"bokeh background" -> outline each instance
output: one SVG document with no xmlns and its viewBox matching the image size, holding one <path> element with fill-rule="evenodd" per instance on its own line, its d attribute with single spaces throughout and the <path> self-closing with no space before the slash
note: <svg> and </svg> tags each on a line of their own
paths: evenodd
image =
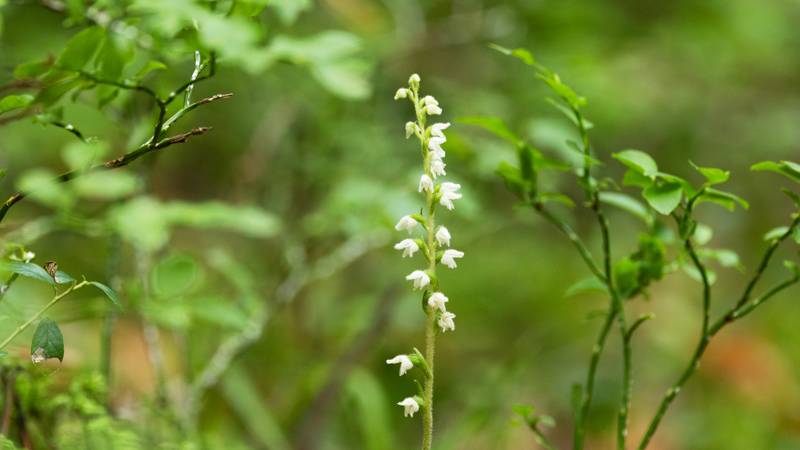
<svg viewBox="0 0 800 450">
<path fill-rule="evenodd" d="M 391 100 L 413 71 L 421 74 L 423 90 L 439 98 L 449 122 L 448 177 L 462 184 L 465 199 L 445 219 L 465 259 L 441 277 L 457 317 L 457 330 L 440 337 L 437 358 L 436 449 L 536 449 L 532 434 L 514 419 L 513 406 L 524 403 L 556 418 L 557 426 L 546 433 L 565 448 L 571 437 L 570 384 L 582 380 L 605 300 L 596 295 L 564 296 L 567 287 L 588 275 L 569 243 L 534 215 L 520 208 L 494 172 L 499 161 L 513 161 L 515 149 L 479 130 L 457 122 L 461 116 L 498 116 L 544 151 L 557 151 L 572 134 L 568 122 L 543 101 L 547 92 L 527 67 L 488 48 L 488 43 L 527 48 L 590 101 L 585 112 L 595 125 L 591 135 L 605 174 L 618 178 L 624 169 L 608 155 L 628 147 L 649 151 L 664 170 L 698 181 L 688 162 L 731 170 L 729 189 L 750 201 L 749 211 L 705 207 L 699 217 L 716 231 L 709 245 L 738 251 L 742 268 L 716 268 L 714 312 L 735 301 L 764 246 L 763 233 L 786 222 L 792 205 L 778 190 L 785 184 L 781 177 L 748 171 L 755 161 L 797 158 L 800 135 L 800 4 L 793 0 L 753 0 L 644 2 L 631 0 L 319 0 L 261 13 L 266 39 L 309 36 L 324 30 L 343 30 L 359 40 L 349 64 L 358 69 L 338 78 L 303 60 L 254 68 L 221 58 L 216 78 L 195 88 L 198 96 L 232 91 L 233 98 L 198 110 L 185 126 L 210 125 L 214 131 L 124 169 L 136 188 L 113 200 L 78 197 L 66 209 L 31 200 L 14 208 L 0 230 L 0 239 L 26 243 L 40 261 L 55 260 L 69 273 L 105 280 L 120 289 L 127 305 L 109 328 L 109 308 L 93 294 L 80 294 L 57 307 L 67 345 L 65 362 L 32 368 L 22 340 L 10 351 L 47 393 L 73 394 L 97 373 L 111 374 L 104 386 L 113 427 L 131 430 L 130 440 L 175 449 L 182 438 L 156 399 L 159 381 L 148 356 L 142 317 L 157 327 L 165 360 L 164 389 L 176 416 L 180 416 L 187 385 L 225 338 L 241 333 L 256 310 L 265 317 L 263 332 L 237 356 L 203 398 L 199 414 L 199 445 L 209 448 L 332 449 L 406 449 L 419 445 L 419 419 L 405 419 L 395 403 L 416 389 L 383 361 L 424 343 L 419 298 L 402 278 L 416 266 L 390 248 L 401 236 L 392 229 L 397 217 L 417 209 L 418 150 L 403 135 L 403 124 L 412 118 L 408 104 Z M 665 419 L 651 449 L 800 449 L 800 330 L 797 326 L 798 292 L 795 288 L 720 334 Z M 633 439 L 640 436 L 663 392 L 687 362 L 699 330 L 700 284 L 677 272 L 628 305 L 630 316 L 652 311 L 657 317 L 643 326 L 634 345 Z M 10 1 L 1 10 L 0 81 L 9 82 L 15 64 L 57 53 L 80 25 L 39 3 Z M 8 171 L 0 187 L 9 194 L 32 169 L 65 170 L 63 152 L 75 139 L 63 130 L 23 120 L 0 125 L 0 165 Z M 98 112 L 92 101 L 66 100 L 63 114 L 85 134 L 106 140 L 110 156 L 129 151 L 153 118 L 145 99 L 122 99 L 126 106 Z M 612 335 L 600 368 L 587 448 L 611 449 L 620 384 L 618 336 Z M 47 288 L 24 279 L 3 299 L 1 328 L 8 331 L 50 297 Z M 611 211 L 617 255 L 630 250 L 642 225 L 625 213 Z M 192 71 L 192 53 L 178 51 L 168 70 L 152 83 L 164 93 Z M 597 250 L 598 236 L 591 216 L 580 207 L 562 212 Z M 211 201 L 254 211 L 223 231 L 211 224 L 228 211 L 209 212 Z M 550 181 L 578 200 L 580 191 L 567 176 Z M 104 363 L 101 335 L 111 332 L 110 360 Z M 766 278 L 777 279 L 783 270 L 777 263 Z M 238 301 L 257 309 L 231 309 Z"/>
</svg>

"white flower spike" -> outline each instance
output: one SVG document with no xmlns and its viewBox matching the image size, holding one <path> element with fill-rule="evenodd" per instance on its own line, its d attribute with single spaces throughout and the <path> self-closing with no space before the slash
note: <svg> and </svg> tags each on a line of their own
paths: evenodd
<svg viewBox="0 0 800 450">
<path fill-rule="evenodd" d="M 418 223 L 417 221 L 408 215 L 403 216 L 395 226 L 395 228 L 398 232 L 404 230 L 409 232 L 409 234 L 417 227 Z"/>
<path fill-rule="evenodd" d="M 408 397 L 403 400 L 397 404 L 404 407 L 404 417 L 413 417 L 414 414 L 419 411 L 420 407 L 419 403 L 412 397 Z"/>
<path fill-rule="evenodd" d="M 454 270 L 457 266 L 455 258 L 461 258 L 465 255 L 463 252 L 453 249 L 445 250 L 441 258 L 441 262 L 449 268 Z"/>
<path fill-rule="evenodd" d="M 390 359 L 386 360 L 386 364 L 399 364 L 399 375 L 402 376 L 415 366 L 408 356 L 403 354 L 404 355 L 398 355 Z"/>
<path fill-rule="evenodd" d="M 455 331 L 455 325 L 454 320 L 456 315 L 450 312 L 443 312 L 438 320 L 438 324 L 442 331 L 442 332 L 451 331 Z"/>
<path fill-rule="evenodd" d="M 448 297 L 443 294 L 444 293 L 439 292 L 435 292 L 429 296 L 428 301 L 428 305 L 435 310 L 437 309 L 443 313 L 447 312 L 445 304 L 449 301 Z"/>
<path fill-rule="evenodd" d="M 448 182 L 446 182 L 441 184 L 440 191 L 440 204 L 445 207 L 449 210 L 453 210 L 454 206 L 453 201 L 457 200 L 462 198 L 462 194 L 457 192 L 462 186 L 459 184 Z"/>
<path fill-rule="evenodd" d="M 424 191 L 429 192 L 433 192 L 434 188 L 434 184 L 432 178 L 426 174 L 422 174 L 420 178 L 418 189 L 420 193 Z"/>
<path fill-rule="evenodd" d="M 437 230 L 435 236 L 436 240 L 439 245 L 445 245 L 449 247 L 450 245 L 451 236 L 448 229 L 444 226 L 440 226 Z"/>
<path fill-rule="evenodd" d="M 443 131 L 450 127 L 451 124 L 448 122 L 446 123 L 436 123 L 431 126 L 431 131 L 430 133 L 432 137 L 436 137 L 445 138 Z"/>
<path fill-rule="evenodd" d="M 419 246 L 415 240 L 411 239 L 405 239 L 394 245 L 394 249 L 403 251 L 402 257 L 413 257 L 415 252 L 419 251 Z"/>
<path fill-rule="evenodd" d="M 430 284 L 430 276 L 425 272 L 421 270 L 415 270 L 410 274 L 406 276 L 406 280 L 413 282 L 414 289 L 422 289 Z"/>
<path fill-rule="evenodd" d="M 396 100 L 403 99 L 407 98 L 408 94 L 408 89 L 402 88 L 401 88 L 396 91 L 394 98 Z"/>
</svg>

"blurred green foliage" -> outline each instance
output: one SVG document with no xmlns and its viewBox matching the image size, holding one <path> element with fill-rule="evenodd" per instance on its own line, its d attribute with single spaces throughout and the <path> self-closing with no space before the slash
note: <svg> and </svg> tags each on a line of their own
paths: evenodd
<svg viewBox="0 0 800 450">
<path fill-rule="evenodd" d="M 403 270 L 413 268 L 391 251 L 389 226 L 413 208 L 419 154 L 402 137 L 407 112 L 390 99 L 411 72 L 418 72 L 454 124 L 448 135 L 448 163 L 466 192 L 453 225 L 460 248 L 469 256 L 455 273 L 442 274 L 459 321 L 456 333 L 439 343 L 437 363 L 437 449 L 534 448 L 534 437 L 515 421 L 514 405 L 533 404 L 557 422 L 547 433 L 560 445 L 570 442 L 570 385 L 581 380 L 605 303 L 596 286 L 569 287 L 589 276 L 567 241 L 531 213 L 519 208 L 495 172 L 501 161 L 517 161 L 515 140 L 525 140 L 546 154 L 579 164 L 567 140 L 580 142 L 571 122 L 542 100 L 548 94 L 529 69 L 490 49 L 489 44 L 529 48 L 582 95 L 601 169 L 619 180 L 626 169 L 610 156 L 627 149 L 642 149 L 658 160 L 658 170 L 684 177 L 694 185 L 728 176 L 690 167 L 720 167 L 733 175 L 726 188 L 749 203 L 750 211 L 703 208 L 696 218 L 716 230 L 703 236 L 717 257 L 715 313 L 723 310 L 741 289 L 740 267 L 753 269 L 766 232 L 785 223 L 793 202 L 776 192 L 790 179 L 748 171 L 756 161 L 776 160 L 768 169 L 795 176 L 797 170 L 778 161 L 796 160 L 800 115 L 797 3 L 783 0 L 675 1 L 659 4 L 633 1 L 451 0 L 0 1 L 0 190 L 6 194 L 36 186 L 35 195 L 11 209 L 0 228 L 5 254 L 19 253 L 18 244 L 36 253 L 35 263 L 55 260 L 64 271 L 106 283 L 120 293 L 122 308 L 117 311 L 99 290 L 82 290 L 50 310 L 64 335 L 64 362 L 30 363 L 31 328 L 7 350 L 1 379 L 18 394 L 8 433 L 18 445 L 25 435 L 39 448 L 142 448 L 397 449 L 417 446 L 419 426 L 393 405 L 410 392 L 384 360 L 420 338 L 419 298 L 400 289 Z M 668 415 L 652 449 L 788 449 L 800 447 L 799 403 L 800 335 L 792 313 L 793 290 L 722 333 Z M 649 289 L 649 301 L 632 303 L 632 313 L 656 313 L 638 332 L 633 351 L 635 378 L 631 433 L 639 437 L 665 389 L 687 362 L 700 323 L 699 283 L 676 271 Z M 216 76 L 193 86 L 192 101 L 231 91 L 234 96 L 186 112 L 164 138 L 204 125 L 214 129 L 114 171 L 90 173 L 67 184 L 52 184 L 53 176 L 106 161 L 137 149 L 152 136 L 158 110 L 147 93 L 98 83 L 90 77 L 143 84 L 162 99 L 191 78 L 198 49 L 207 74 L 210 54 L 216 54 Z M 613 345 L 601 361 L 586 448 L 606 448 L 612 440 L 619 388 L 618 351 Z M 52 286 L 22 277 L 1 297 L 0 335 L 5 336 L 52 298 Z M 661 254 L 637 234 L 647 216 L 608 209 L 618 235 L 614 255 L 637 254 L 636 278 L 660 276 L 637 268 Z M 466 124 L 488 115 L 506 122 L 512 145 Z M 601 241 L 589 216 L 579 208 L 562 210 L 596 249 Z M 555 172 L 541 181 L 576 199 L 581 191 Z M 602 201 L 642 213 L 640 207 L 613 195 Z M 170 116 L 186 105 L 182 96 L 167 108 Z M 67 69 L 44 77 L 55 61 Z M 740 260 L 721 251 L 739 250 Z"/>
</svg>

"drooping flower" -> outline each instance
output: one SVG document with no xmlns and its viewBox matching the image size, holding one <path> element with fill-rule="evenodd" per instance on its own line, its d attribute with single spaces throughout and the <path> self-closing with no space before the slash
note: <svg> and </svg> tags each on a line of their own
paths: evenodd
<svg viewBox="0 0 800 450">
<path fill-rule="evenodd" d="M 409 90 L 405 88 L 399 88 L 396 92 L 394 98 L 394 100 L 404 99 L 407 98 Z"/>
<path fill-rule="evenodd" d="M 455 325 L 454 320 L 456 315 L 450 312 L 443 312 L 440 317 L 438 321 L 438 325 L 442 330 L 442 332 L 446 332 L 448 330 L 455 331 Z"/>
<path fill-rule="evenodd" d="M 432 137 L 437 137 L 444 138 L 446 139 L 443 133 L 444 130 L 450 127 L 451 124 L 448 122 L 446 123 L 434 123 L 431 127 L 431 131 L 430 133 Z"/>
<path fill-rule="evenodd" d="M 413 282 L 414 289 L 422 289 L 430 284 L 430 277 L 425 271 L 419 270 L 415 270 L 410 274 L 406 276 L 406 280 Z"/>
<path fill-rule="evenodd" d="M 408 397 L 397 403 L 397 404 L 404 407 L 404 417 L 413 417 L 414 414 L 420 410 L 420 406 L 416 399 L 412 397 Z"/>
<path fill-rule="evenodd" d="M 436 232 L 435 237 L 439 245 L 443 245 L 450 246 L 450 242 L 451 236 L 448 229 L 443 226 L 439 226 Z"/>
<path fill-rule="evenodd" d="M 443 294 L 444 293 L 439 292 L 435 292 L 429 296 L 428 301 L 428 305 L 435 310 L 437 309 L 443 313 L 447 312 L 445 304 L 449 301 L 448 297 Z"/>
<path fill-rule="evenodd" d="M 422 174 L 420 178 L 418 189 L 418 192 L 422 192 L 424 191 L 429 192 L 433 192 L 434 188 L 434 184 L 432 178 L 426 174 Z"/>
<path fill-rule="evenodd" d="M 405 230 L 409 232 L 409 235 L 415 229 L 418 224 L 418 222 L 410 216 L 406 215 L 401 218 L 395 226 L 395 229 L 398 231 Z"/>
<path fill-rule="evenodd" d="M 443 110 L 436 104 L 429 104 L 424 107 L 425 112 L 429 115 L 438 115 L 442 114 Z"/>
<path fill-rule="evenodd" d="M 407 139 L 412 135 L 416 133 L 418 128 L 417 124 L 414 122 L 408 121 L 405 125 L 405 131 L 406 139 Z"/>
<path fill-rule="evenodd" d="M 446 140 L 440 137 L 432 137 L 429 141 L 428 146 L 433 158 L 440 160 L 446 156 L 444 149 L 441 146 Z"/>
<path fill-rule="evenodd" d="M 448 249 L 444 251 L 440 261 L 450 269 L 455 269 L 457 266 L 455 258 L 461 258 L 465 255 L 463 252 L 453 249 Z"/>
<path fill-rule="evenodd" d="M 434 178 L 438 176 L 442 176 L 446 175 L 445 169 L 446 165 L 442 159 L 432 158 L 430 165 L 431 172 Z"/>
<path fill-rule="evenodd" d="M 453 201 L 462 198 L 462 194 L 457 192 L 461 187 L 461 185 L 456 183 L 446 182 L 441 184 L 440 191 L 440 204 L 450 210 L 454 209 Z"/>
<path fill-rule="evenodd" d="M 427 96 L 423 97 L 421 101 L 424 106 L 428 106 L 433 105 L 437 106 L 440 104 L 439 103 L 434 97 L 430 95 L 425 95 Z"/>
<path fill-rule="evenodd" d="M 419 246 L 414 239 L 405 239 L 394 245 L 394 249 L 403 251 L 402 257 L 413 257 L 414 253 L 419 252 Z"/>
<path fill-rule="evenodd" d="M 403 355 L 398 355 L 390 359 L 386 360 L 386 364 L 399 364 L 399 375 L 402 376 L 415 366 L 408 355 L 402 354 Z"/>
</svg>

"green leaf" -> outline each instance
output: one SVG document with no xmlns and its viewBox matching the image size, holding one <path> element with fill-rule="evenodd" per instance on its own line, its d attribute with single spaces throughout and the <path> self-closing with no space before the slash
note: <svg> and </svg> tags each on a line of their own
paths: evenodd
<svg viewBox="0 0 800 450">
<path fill-rule="evenodd" d="M 559 193 L 551 193 L 547 192 L 545 193 L 541 193 L 538 198 L 542 203 L 554 203 L 552 202 L 560 203 L 566 206 L 570 207 L 574 207 L 575 205 L 574 201 L 569 197 L 563 194 Z"/>
<path fill-rule="evenodd" d="M 742 268 L 738 254 L 735 251 L 727 249 L 701 249 L 697 252 L 702 258 L 715 260 L 723 267 L 727 267 Z"/>
<path fill-rule="evenodd" d="M 665 215 L 669 215 L 680 203 L 682 198 L 683 189 L 681 185 L 676 183 L 664 183 L 660 184 L 654 184 L 646 188 L 643 192 L 643 196 L 652 207 L 658 212 Z"/>
<path fill-rule="evenodd" d="M 186 255 L 176 254 L 167 257 L 156 264 L 151 273 L 153 289 L 158 296 L 164 298 L 170 298 L 185 294 L 197 283 L 200 273 L 199 269 L 193 258 Z"/>
<path fill-rule="evenodd" d="M 503 120 L 497 117 L 483 116 L 469 116 L 456 119 L 456 122 L 480 127 L 494 134 L 499 137 L 507 140 L 516 145 L 521 145 L 524 141 L 510 129 Z"/>
<path fill-rule="evenodd" d="M 28 262 L 29 263 L 18 261 L 7 261 L 3 263 L 4 268 L 14 273 L 48 283 L 55 286 L 56 282 L 47 272 L 44 268 L 36 264 Z"/>
<path fill-rule="evenodd" d="M 26 94 L 20 95 L 11 95 L 4 97 L 0 100 L 0 114 L 8 112 L 17 109 L 23 108 L 29 106 L 33 102 L 34 98 L 32 95 Z"/>
<path fill-rule="evenodd" d="M 26 79 L 39 77 L 49 71 L 52 66 L 52 61 L 48 59 L 40 61 L 33 61 L 17 65 L 14 70 L 13 74 L 16 79 Z"/>
<path fill-rule="evenodd" d="M 638 150 L 623 150 L 623 151 L 615 153 L 612 156 L 634 171 L 651 179 L 655 177 L 658 172 L 658 166 L 654 159 L 646 153 Z"/>
<path fill-rule="evenodd" d="M 97 74 L 101 79 L 107 80 L 118 81 L 121 77 L 125 62 L 111 35 L 107 35 L 103 41 L 102 46 L 97 56 L 95 63 Z"/>
<path fill-rule="evenodd" d="M 56 62 L 56 66 L 66 69 L 77 71 L 83 70 L 86 65 L 92 60 L 104 38 L 104 32 L 102 28 L 95 26 L 86 29 L 73 36 L 67 43 L 65 48 L 59 56 Z"/>
<path fill-rule="evenodd" d="M 632 214 L 641 219 L 646 223 L 651 223 L 653 218 L 651 213 L 646 206 L 634 198 L 626 194 L 615 192 L 610 192 L 604 191 L 599 193 L 598 197 L 601 202 L 607 204 L 614 206 Z"/>
<path fill-rule="evenodd" d="M 697 203 L 706 202 L 712 202 L 721 205 L 732 212 L 735 208 L 738 203 L 742 208 L 747 209 L 749 208 L 749 203 L 742 198 L 732 193 L 711 188 L 706 188 L 702 195 L 698 199 Z"/>
<path fill-rule="evenodd" d="M 44 318 L 39 323 L 34 333 L 31 343 L 31 355 L 35 362 L 40 362 L 45 359 L 56 358 L 63 362 L 64 352 L 64 343 L 63 336 L 57 324 L 52 320 L 48 318 Z"/>
<path fill-rule="evenodd" d="M 625 172 L 623 179 L 623 186 L 634 186 L 639 187 L 644 189 L 650 186 L 654 183 L 653 179 L 649 178 L 644 175 L 633 169 L 630 169 Z"/>
<path fill-rule="evenodd" d="M 607 285 L 593 276 L 578 281 L 571 285 L 566 291 L 564 295 L 566 297 L 572 297 L 580 294 L 597 293 L 608 294 Z"/>
<path fill-rule="evenodd" d="M 726 182 L 729 178 L 730 172 L 718 168 L 706 167 L 701 167 L 696 165 L 690 161 L 690 165 L 699 172 L 706 178 L 707 182 L 706 184 L 710 186 L 711 185 L 718 184 Z"/>
<path fill-rule="evenodd" d="M 514 57 L 518 59 L 524 63 L 531 66 L 536 66 L 538 65 L 536 61 L 531 52 L 523 48 L 511 49 L 500 46 L 496 44 L 490 43 L 489 47 L 505 55 Z"/>
<path fill-rule="evenodd" d="M 155 60 L 150 60 L 143 66 L 138 70 L 134 77 L 136 79 L 141 79 L 148 75 L 151 72 L 159 70 L 167 70 L 167 65 L 159 61 Z"/>
<path fill-rule="evenodd" d="M 796 182 L 800 183 L 800 165 L 789 161 L 774 162 L 770 161 L 766 161 L 755 164 L 751 168 L 752 171 L 769 171 L 781 174 Z"/>
<path fill-rule="evenodd" d="M 89 284 L 90 284 L 101 290 L 110 301 L 116 306 L 120 308 L 123 306 L 118 295 L 114 290 L 104 284 L 92 280 Z"/>
<path fill-rule="evenodd" d="M 779 238 L 785 234 L 789 229 L 787 226 L 781 226 L 772 229 L 765 233 L 763 237 L 764 241 L 771 241 Z"/>
<path fill-rule="evenodd" d="M 260 3 L 268 4 L 270 8 L 274 8 L 276 11 L 283 24 L 288 26 L 294 23 L 299 15 L 304 11 L 308 9 L 312 6 L 311 0 L 279 0 L 263 1 Z"/>
</svg>

